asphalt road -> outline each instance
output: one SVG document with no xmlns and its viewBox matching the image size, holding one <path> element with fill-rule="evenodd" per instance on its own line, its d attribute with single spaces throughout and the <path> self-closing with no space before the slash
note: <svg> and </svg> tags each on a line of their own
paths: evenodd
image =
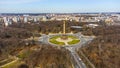
<svg viewBox="0 0 120 68">
<path fill-rule="evenodd" d="M 94 39 L 94 36 L 85 36 L 80 33 L 75 33 L 77 34 L 66 34 L 69 35 L 77 36 L 80 40 L 80 42 L 76 44 L 72 45 L 64 46 L 66 49 L 70 51 L 70 54 L 72 58 L 74 63 L 74 67 L 77 68 L 86 68 L 86 66 L 82 61 L 78 54 L 77 54 L 75 50 L 80 48 L 81 47 L 85 45 L 83 44 L 88 44 L 90 42 Z M 55 44 L 53 44 L 49 42 L 49 38 L 56 35 L 60 35 L 61 34 L 50 35 L 46 35 L 45 34 L 41 35 L 41 37 L 39 39 L 39 41 L 45 44 L 50 44 L 54 46 L 58 46 Z"/>
<path fill-rule="evenodd" d="M 74 61 L 73 60 L 74 64 L 74 67 L 77 68 L 86 68 L 85 64 L 84 64 L 79 56 L 71 46 L 71 48 L 69 47 L 65 48 L 68 49 L 71 53 L 70 54 Z"/>
</svg>

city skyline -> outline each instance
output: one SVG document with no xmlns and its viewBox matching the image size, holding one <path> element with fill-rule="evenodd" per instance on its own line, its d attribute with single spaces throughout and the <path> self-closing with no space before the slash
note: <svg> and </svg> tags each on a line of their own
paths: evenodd
<svg viewBox="0 0 120 68">
<path fill-rule="evenodd" d="M 1 0 L 0 3 L 0 13 L 73 13 L 88 12 L 119 12 L 120 10 L 120 4 L 119 6 L 120 0 L 90 0 L 92 1 L 86 0 L 68 0 L 70 1 L 66 0 L 67 1 L 63 0 L 48 0 L 50 1 L 46 0 L 22 0 L 18 1 L 14 0 Z"/>
</svg>

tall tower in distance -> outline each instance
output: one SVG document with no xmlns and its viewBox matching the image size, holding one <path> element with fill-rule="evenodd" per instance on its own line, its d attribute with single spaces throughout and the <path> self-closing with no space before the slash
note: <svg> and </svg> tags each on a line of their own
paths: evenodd
<svg viewBox="0 0 120 68">
<path fill-rule="evenodd" d="M 68 36 L 66 34 L 66 23 L 67 22 L 63 21 L 63 35 L 61 37 L 62 40 L 67 40 L 68 38 Z"/>
<path fill-rule="evenodd" d="M 66 34 L 66 22 L 64 20 L 63 25 L 63 34 Z"/>
</svg>

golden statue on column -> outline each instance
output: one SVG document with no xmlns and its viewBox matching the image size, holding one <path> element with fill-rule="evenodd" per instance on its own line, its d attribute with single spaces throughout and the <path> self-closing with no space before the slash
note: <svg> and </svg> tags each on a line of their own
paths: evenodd
<svg viewBox="0 0 120 68">
<path fill-rule="evenodd" d="M 66 33 L 66 23 L 67 22 L 63 21 L 63 36 L 62 34 L 61 39 L 65 40 L 69 38 L 67 36 Z"/>
<path fill-rule="evenodd" d="M 64 20 L 63 25 L 63 34 L 66 34 L 66 24 Z"/>
</svg>

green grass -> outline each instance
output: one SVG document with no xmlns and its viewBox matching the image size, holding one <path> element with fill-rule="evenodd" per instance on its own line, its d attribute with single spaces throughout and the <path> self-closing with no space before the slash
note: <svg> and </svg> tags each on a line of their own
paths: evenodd
<svg viewBox="0 0 120 68">
<path fill-rule="evenodd" d="M 19 60 L 15 60 L 15 61 L 9 64 L 8 64 L 3 67 L 0 68 L 17 68 L 18 65 L 21 64 Z"/>
<path fill-rule="evenodd" d="M 14 59 L 9 58 L 5 60 L 0 62 L 0 66 L 10 62 L 14 60 Z"/>
<path fill-rule="evenodd" d="M 65 45 L 65 43 L 64 42 L 60 42 L 56 41 L 56 39 L 62 37 L 60 36 L 55 36 L 51 38 L 50 37 L 50 42 L 56 44 L 61 45 Z"/>
<path fill-rule="evenodd" d="M 74 40 L 73 40 L 67 43 L 70 45 L 75 44 L 80 42 L 80 40 L 76 39 Z"/>
<path fill-rule="evenodd" d="M 66 44 L 64 42 L 60 42 L 56 41 L 56 39 L 62 37 L 60 36 L 55 36 L 51 38 L 50 38 L 49 42 L 54 43 L 52 44 L 64 45 Z M 68 38 L 74 39 L 71 41 L 67 43 L 70 45 L 75 44 L 81 41 L 75 36 L 69 35 L 68 34 Z"/>
<path fill-rule="evenodd" d="M 60 36 L 55 36 L 51 38 L 49 39 L 56 39 L 62 37 Z"/>
<path fill-rule="evenodd" d="M 73 36 L 69 35 L 68 38 L 77 39 L 79 39 L 75 36 Z"/>
<path fill-rule="evenodd" d="M 31 53 L 33 51 L 27 50 L 23 52 L 18 55 L 18 57 L 22 59 L 28 57 Z"/>
<path fill-rule="evenodd" d="M 50 39 L 50 42 L 56 44 L 61 45 L 65 45 L 65 43 L 63 42 L 59 42 L 54 39 Z"/>
</svg>

